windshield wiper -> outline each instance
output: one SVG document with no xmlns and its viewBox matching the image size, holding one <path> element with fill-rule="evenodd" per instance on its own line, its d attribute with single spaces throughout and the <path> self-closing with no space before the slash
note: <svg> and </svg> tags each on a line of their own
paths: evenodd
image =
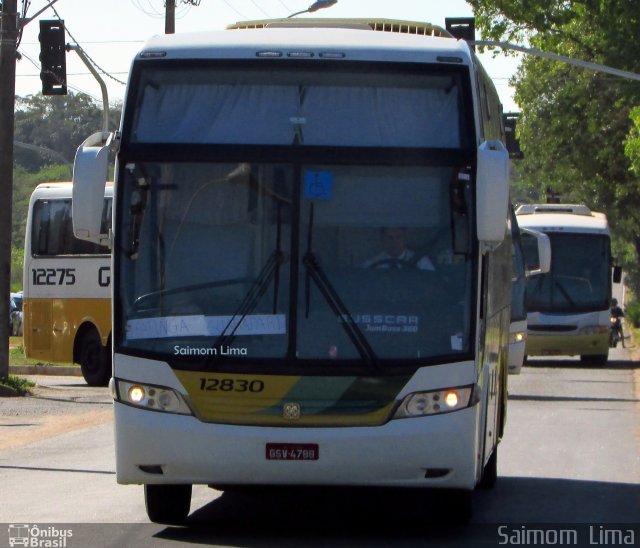
<svg viewBox="0 0 640 548">
<path fill-rule="evenodd" d="M 238 329 L 248 314 L 254 310 L 264 295 L 269 285 L 279 271 L 280 265 L 285 262 L 285 256 L 283 252 L 275 250 L 271 255 L 265 264 L 237 309 L 223 330 L 214 343 L 213 347 L 217 348 L 230 345 L 235 338 Z M 226 332 L 232 327 L 234 328 L 229 332 Z"/>
<path fill-rule="evenodd" d="M 328 304 L 337 317 L 341 319 L 341 323 L 347 335 L 357 349 L 362 359 L 371 365 L 375 364 L 376 356 L 374 351 L 353 318 L 350 312 L 340 297 L 319 265 L 316 257 L 312 252 L 307 252 L 303 258 L 303 264 Z"/>
<path fill-rule="evenodd" d="M 564 296 L 571 306 L 575 306 L 575 303 L 569 294 L 561 283 L 555 280 L 555 284 L 560 291 L 563 296 Z"/>
<path fill-rule="evenodd" d="M 161 299 L 165 297 L 179 294 L 192 292 L 244 283 L 248 283 L 252 278 L 232 278 L 207 282 L 191 285 L 158 290 L 144 294 L 135 299 L 131 307 L 133 311 L 140 309 L 141 305 L 146 301 L 154 298 Z M 160 305 L 156 303 L 154 307 L 159 308 Z"/>
<path fill-rule="evenodd" d="M 358 351 L 362 359 L 371 365 L 375 364 L 377 358 L 373 349 L 354 320 L 349 310 L 340 297 L 319 264 L 318 259 L 312 251 L 312 233 L 314 218 L 314 204 L 311 202 L 308 232 L 307 249 L 302 262 L 306 269 L 305 306 L 306 317 L 310 312 L 310 298 L 309 277 L 313 280 L 331 309 L 341 321 L 347 335 Z"/>
<path fill-rule="evenodd" d="M 254 310 L 264 295 L 272 280 L 274 280 L 274 290 L 273 313 L 275 315 L 277 311 L 277 305 L 279 294 L 279 289 L 280 267 L 287 259 L 287 257 L 281 248 L 281 234 L 282 230 L 281 207 L 281 203 L 278 203 L 277 215 L 276 238 L 276 248 L 272 253 L 248 291 L 238 308 L 214 343 L 214 348 L 218 348 L 222 346 L 230 345 L 235 338 L 237 330 L 248 314 Z M 227 333 L 231 326 L 234 326 L 231 332 Z"/>
</svg>

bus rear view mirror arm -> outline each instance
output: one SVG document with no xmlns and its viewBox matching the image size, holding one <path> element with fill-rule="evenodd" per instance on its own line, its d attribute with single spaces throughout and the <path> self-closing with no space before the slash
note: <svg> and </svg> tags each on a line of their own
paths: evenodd
<svg viewBox="0 0 640 548">
<path fill-rule="evenodd" d="M 485 141 L 478 147 L 477 162 L 476 192 L 477 208 L 477 231 L 478 239 L 485 248 L 491 248 L 499 244 L 504 240 L 506 229 L 506 222 L 509 199 L 509 174 L 508 169 L 509 155 L 502 141 Z"/>
<path fill-rule="evenodd" d="M 77 150 L 74 163 L 73 180 L 72 213 L 74 234 L 77 238 L 101 244 L 109 243 L 109 234 L 101 234 L 101 219 L 106 181 L 108 177 L 108 166 L 110 154 L 114 140 L 114 133 L 108 133 L 105 139 L 104 132 L 97 132 L 87 138 Z"/>
</svg>

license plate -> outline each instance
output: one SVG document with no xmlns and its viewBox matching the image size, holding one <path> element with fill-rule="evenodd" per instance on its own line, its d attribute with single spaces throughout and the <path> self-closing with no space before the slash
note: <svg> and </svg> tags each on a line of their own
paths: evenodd
<svg viewBox="0 0 640 548">
<path fill-rule="evenodd" d="M 319 448 L 318 444 L 301 444 L 279 443 L 266 443 L 266 460 L 291 460 L 295 461 L 308 460 L 319 460 Z"/>
</svg>

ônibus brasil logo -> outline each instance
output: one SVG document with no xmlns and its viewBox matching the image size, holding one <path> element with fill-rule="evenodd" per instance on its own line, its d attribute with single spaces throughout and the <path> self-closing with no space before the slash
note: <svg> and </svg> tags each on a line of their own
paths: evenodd
<svg viewBox="0 0 640 548">
<path fill-rule="evenodd" d="M 10 524 L 8 528 L 9 538 L 9 546 L 12 547 L 20 546 L 38 548 L 64 548 L 68 546 L 67 540 L 74 535 L 71 529 L 63 529 L 53 526 L 43 526 L 24 524 Z"/>
</svg>

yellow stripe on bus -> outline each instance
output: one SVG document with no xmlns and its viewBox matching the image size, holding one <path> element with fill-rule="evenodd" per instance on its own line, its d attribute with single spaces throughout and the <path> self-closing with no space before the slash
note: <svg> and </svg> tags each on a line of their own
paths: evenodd
<svg viewBox="0 0 640 548">
<path fill-rule="evenodd" d="M 97 328 L 102 341 L 103 346 L 106 345 L 111 329 L 111 299 L 59 298 L 48 299 L 44 298 L 25 298 L 23 307 L 24 329 L 24 344 L 25 354 L 28 358 L 57 363 L 73 363 L 73 351 L 75 338 L 79 327 L 86 322 L 90 323 Z"/>
</svg>

